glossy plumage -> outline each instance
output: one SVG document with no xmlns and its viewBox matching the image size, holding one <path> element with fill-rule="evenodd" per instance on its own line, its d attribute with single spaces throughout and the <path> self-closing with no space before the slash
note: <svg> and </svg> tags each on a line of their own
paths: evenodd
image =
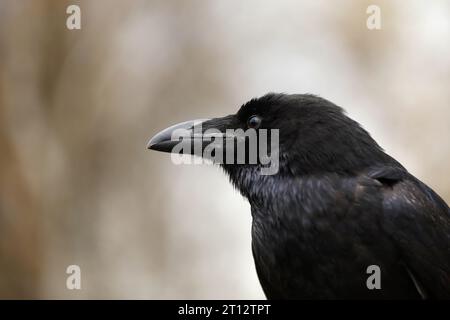
<svg viewBox="0 0 450 320">
<path fill-rule="evenodd" d="M 274 175 L 260 175 L 261 164 L 224 164 L 223 168 L 234 185 L 250 201 L 253 220 L 252 229 L 252 246 L 256 269 L 266 296 L 271 299 L 389 299 L 450 298 L 450 210 L 446 203 L 432 190 L 412 175 L 397 161 L 385 153 L 360 125 L 345 115 L 341 108 L 322 98 L 311 95 L 269 94 L 244 104 L 236 114 L 203 122 L 205 128 L 217 128 L 224 132 L 228 128 L 246 128 L 248 119 L 256 115 L 262 120 L 258 129 L 279 129 L 280 137 L 279 172 Z M 381 271 L 381 289 L 369 290 L 366 285 L 367 276 L 366 270 L 369 265 L 378 265 Z"/>
</svg>

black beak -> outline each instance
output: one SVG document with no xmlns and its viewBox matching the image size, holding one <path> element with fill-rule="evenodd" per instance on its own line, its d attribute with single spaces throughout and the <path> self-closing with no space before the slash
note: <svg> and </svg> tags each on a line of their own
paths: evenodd
<svg viewBox="0 0 450 320">
<path fill-rule="evenodd" d="M 278 140 L 275 141 L 276 144 L 272 146 L 273 140 L 271 137 L 270 149 L 265 139 L 269 139 L 267 134 L 260 139 L 260 135 L 254 130 L 245 130 L 245 127 L 235 115 L 230 115 L 220 118 L 196 120 L 188 121 L 174 125 L 161 131 L 151 138 L 147 145 L 148 149 L 175 154 L 186 154 L 193 155 L 210 160 L 215 164 L 223 165 L 234 164 L 255 164 L 262 165 L 261 170 L 261 174 L 275 174 L 278 170 Z M 278 139 L 278 135 L 275 135 L 276 139 Z"/>
<path fill-rule="evenodd" d="M 151 138 L 147 145 L 147 148 L 152 150 L 171 153 L 174 147 L 181 142 L 186 143 L 192 142 L 193 144 L 196 139 L 200 140 L 203 138 L 201 130 L 196 130 L 196 128 L 200 128 L 202 123 L 210 119 L 200 119 L 198 120 L 193 120 L 180 123 L 169 127 L 161 131 Z"/>
<path fill-rule="evenodd" d="M 178 154 L 189 154 L 211 159 L 217 154 L 226 155 L 228 147 L 234 150 L 235 144 L 246 140 L 245 138 L 235 134 L 233 130 L 228 129 L 236 128 L 238 124 L 234 116 L 230 115 L 222 118 L 206 119 L 193 120 L 180 123 L 167 128 L 158 133 L 150 139 L 147 145 L 148 149 L 164 152 Z"/>
<path fill-rule="evenodd" d="M 270 138 L 271 141 L 270 148 L 264 139 L 270 139 L 265 130 L 263 133 L 267 135 L 260 135 L 259 131 L 247 129 L 235 115 L 230 115 L 220 118 L 195 120 L 183 122 L 164 129 L 151 138 L 147 145 L 148 149 L 175 154 L 186 154 L 193 155 L 210 160 L 215 164 L 223 165 L 230 164 L 255 164 L 262 165 L 261 170 L 261 174 L 274 174 L 273 169 L 278 170 L 278 134 L 274 135 L 276 140 L 274 147 L 272 144 L 274 140 Z"/>
</svg>

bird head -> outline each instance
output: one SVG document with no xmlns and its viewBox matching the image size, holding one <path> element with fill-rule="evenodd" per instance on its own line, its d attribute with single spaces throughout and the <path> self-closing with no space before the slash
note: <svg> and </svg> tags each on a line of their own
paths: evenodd
<svg viewBox="0 0 450 320">
<path fill-rule="evenodd" d="M 387 156 L 370 136 L 358 123 L 347 117 L 342 109 L 329 101 L 314 95 L 267 94 L 261 98 L 253 99 L 241 106 L 237 113 L 219 118 L 188 121 L 167 128 L 155 135 L 148 143 L 148 148 L 153 150 L 178 154 L 190 154 L 213 160 L 222 166 L 237 186 L 245 185 L 259 177 L 273 177 L 310 175 L 324 172 L 341 173 L 355 172 L 374 163 L 387 161 Z"/>
</svg>

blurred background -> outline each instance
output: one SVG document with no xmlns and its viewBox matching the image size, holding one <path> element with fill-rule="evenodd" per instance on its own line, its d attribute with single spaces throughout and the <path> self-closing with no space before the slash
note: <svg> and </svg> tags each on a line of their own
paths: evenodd
<svg viewBox="0 0 450 320">
<path fill-rule="evenodd" d="M 174 165 L 167 154 L 146 151 L 146 141 L 155 133 L 173 123 L 234 113 L 243 102 L 268 92 L 305 93 L 318 94 L 345 108 L 350 116 L 360 122 L 387 151 L 450 203 L 450 125 L 450 1 L 367 1 L 355 0 L 333 1 L 187 0 L 183 1 L 107 0 L 84 1 L 28 0 L 0 0 L 0 298 L 90 298 L 161 299 L 165 298 L 254 299 L 265 298 L 258 282 L 251 254 L 249 205 L 232 187 L 221 170 L 213 166 Z M 81 290 L 67 290 L 66 285 L 66 268 L 73 263 L 81 267 Z M 66 9 L 71 3 L 81 7 L 81 30 L 68 30 Z M 367 30 L 368 4 L 377 4 L 381 9 L 381 30 Z"/>
</svg>

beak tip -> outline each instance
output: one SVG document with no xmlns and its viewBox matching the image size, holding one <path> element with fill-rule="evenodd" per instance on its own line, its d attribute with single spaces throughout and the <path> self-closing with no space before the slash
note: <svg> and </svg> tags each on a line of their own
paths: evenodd
<svg viewBox="0 0 450 320">
<path fill-rule="evenodd" d="M 152 140 L 153 139 L 149 140 L 146 146 L 146 147 L 148 150 L 152 150 L 153 148 L 154 142 L 153 144 Z"/>
<path fill-rule="evenodd" d="M 156 135 L 155 137 L 152 137 L 148 142 L 146 146 L 147 149 L 150 150 L 158 150 L 158 148 L 157 148 L 159 143 L 164 141 L 159 141 L 162 139 L 155 139 Z"/>
</svg>

